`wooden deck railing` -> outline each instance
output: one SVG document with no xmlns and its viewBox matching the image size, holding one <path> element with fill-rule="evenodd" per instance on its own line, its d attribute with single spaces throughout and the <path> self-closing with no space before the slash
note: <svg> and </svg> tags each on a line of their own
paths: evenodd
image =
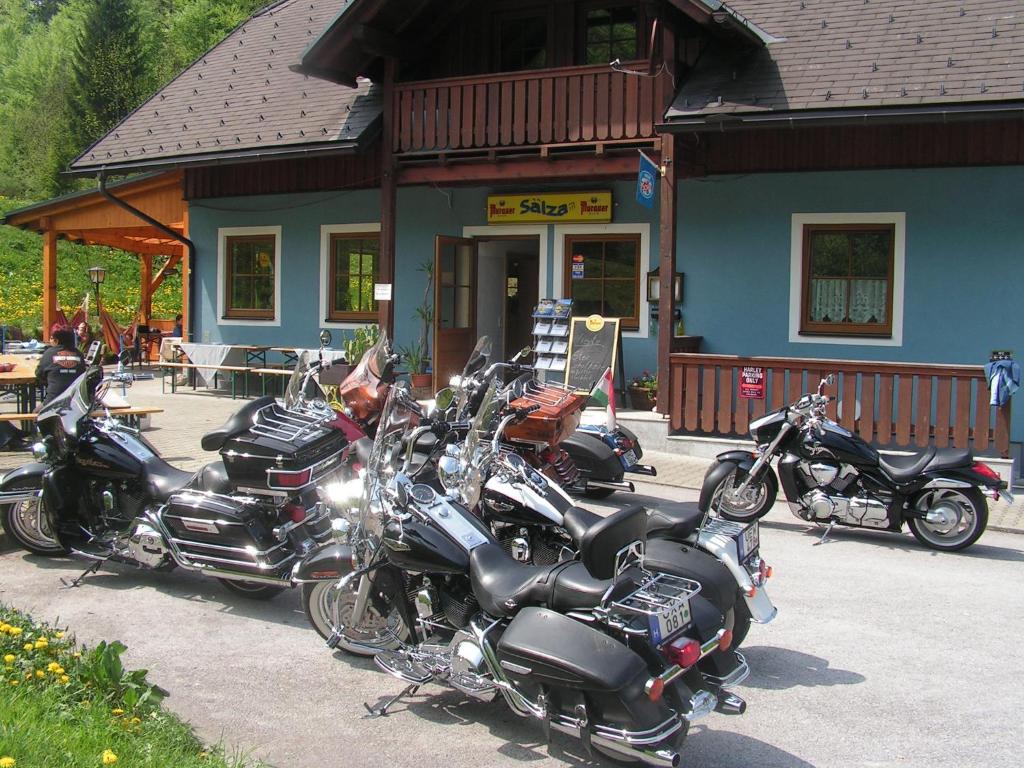
<svg viewBox="0 0 1024 768">
<path fill-rule="evenodd" d="M 639 77 L 612 71 L 606 65 L 541 70 L 395 84 L 393 145 L 396 152 L 429 153 L 456 150 L 484 150 L 518 147 L 655 138 L 654 125 L 664 113 L 669 84 L 667 76 Z"/>
<path fill-rule="evenodd" d="M 673 354 L 670 358 L 670 424 L 675 432 L 747 437 L 750 420 L 797 400 L 801 394 L 815 390 L 819 379 L 833 372 L 837 381 L 828 391 L 838 399 L 829 406 L 829 415 L 873 444 L 884 446 L 952 446 L 983 452 L 992 449 L 1007 458 L 1010 439 L 1010 405 L 996 408 L 989 405 L 989 392 L 982 366 L 943 365 L 692 354 Z M 765 369 L 766 399 L 738 398 L 738 377 L 746 365 Z"/>
</svg>

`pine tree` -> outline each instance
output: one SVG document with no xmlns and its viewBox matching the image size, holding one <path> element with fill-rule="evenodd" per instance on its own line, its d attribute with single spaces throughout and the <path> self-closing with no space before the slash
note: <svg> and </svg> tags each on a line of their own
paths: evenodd
<svg viewBox="0 0 1024 768">
<path fill-rule="evenodd" d="M 143 39 L 139 12 L 133 0 L 92 0 L 88 7 L 73 53 L 72 69 L 75 83 L 75 93 L 71 103 L 72 125 L 78 150 L 84 149 L 99 139 L 140 103 L 150 93 L 148 54 Z"/>
</svg>

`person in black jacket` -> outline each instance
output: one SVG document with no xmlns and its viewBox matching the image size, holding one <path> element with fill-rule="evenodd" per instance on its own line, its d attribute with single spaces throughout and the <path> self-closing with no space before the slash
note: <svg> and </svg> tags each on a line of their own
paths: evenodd
<svg viewBox="0 0 1024 768">
<path fill-rule="evenodd" d="M 44 404 L 50 401 L 66 390 L 69 385 L 87 368 L 82 354 L 76 349 L 74 333 L 71 329 L 63 326 L 55 325 L 51 331 L 51 346 L 43 353 L 36 370 L 36 378 L 38 383 L 45 388 Z"/>
</svg>

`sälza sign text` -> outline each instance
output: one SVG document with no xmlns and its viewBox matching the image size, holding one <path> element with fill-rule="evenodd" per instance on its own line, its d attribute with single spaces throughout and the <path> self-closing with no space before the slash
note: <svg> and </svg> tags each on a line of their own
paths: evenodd
<svg viewBox="0 0 1024 768">
<path fill-rule="evenodd" d="M 612 220 L 612 195 L 610 190 L 569 193 L 549 193 L 514 195 L 494 195 L 487 198 L 487 219 L 489 224 L 504 223 L 575 222 L 607 223 Z"/>
</svg>

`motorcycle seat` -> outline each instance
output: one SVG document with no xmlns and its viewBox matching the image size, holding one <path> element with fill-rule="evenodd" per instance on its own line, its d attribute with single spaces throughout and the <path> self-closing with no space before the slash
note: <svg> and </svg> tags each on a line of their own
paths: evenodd
<svg viewBox="0 0 1024 768">
<path fill-rule="evenodd" d="M 971 451 L 964 449 L 951 449 L 930 447 L 923 452 L 907 456 L 880 456 L 879 463 L 892 479 L 898 481 L 909 481 L 924 472 L 954 468 L 969 467 L 973 462 Z"/>
<path fill-rule="evenodd" d="M 614 585 L 612 580 L 596 579 L 588 573 L 586 567 L 578 561 L 567 561 L 545 566 L 532 566 L 515 561 L 498 544 L 484 544 L 473 549 L 470 559 L 470 576 L 473 592 L 484 611 L 495 617 L 514 616 L 522 607 L 533 606 L 547 607 L 556 611 L 584 610 L 598 606 L 606 592 Z"/>
<path fill-rule="evenodd" d="M 644 506 L 634 505 L 604 517 L 579 507 L 571 507 L 563 517 L 563 526 L 579 547 L 581 561 L 594 577 L 606 579 L 614 575 L 616 554 L 632 542 L 646 540 L 647 514 Z"/>
<path fill-rule="evenodd" d="M 207 433 L 202 437 L 201 446 L 205 451 L 219 451 L 228 440 L 248 430 L 253 426 L 256 413 L 264 407 L 273 404 L 274 400 L 273 396 L 266 396 L 257 399 L 245 405 L 237 411 L 222 425 Z"/>
<path fill-rule="evenodd" d="M 228 477 L 224 461 L 216 461 L 208 464 L 198 471 L 188 485 L 197 490 L 221 494 L 228 494 L 233 490 L 233 486 Z"/>
<path fill-rule="evenodd" d="M 178 469 L 158 457 L 152 457 L 143 464 L 142 475 L 142 481 L 148 496 L 157 501 L 165 501 L 171 494 L 188 486 L 196 474 Z"/>
<path fill-rule="evenodd" d="M 704 515 L 699 509 L 696 501 L 655 508 L 649 512 L 647 526 L 647 538 L 661 538 L 673 540 L 684 540 L 696 531 Z"/>
</svg>

